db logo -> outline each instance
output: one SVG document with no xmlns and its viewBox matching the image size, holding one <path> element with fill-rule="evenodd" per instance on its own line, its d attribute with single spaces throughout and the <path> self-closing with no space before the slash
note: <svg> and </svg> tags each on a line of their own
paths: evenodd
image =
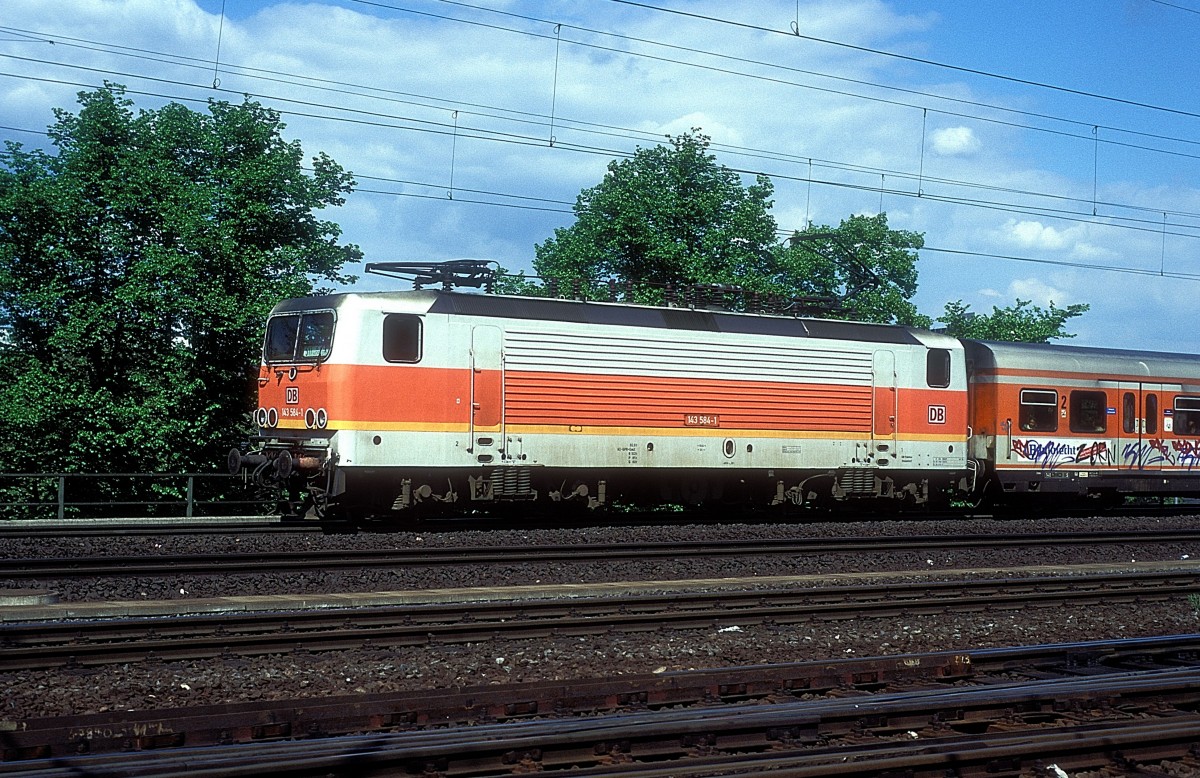
<svg viewBox="0 0 1200 778">
<path fill-rule="evenodd" d="M 298 404 L 299 400 L 299 388 L 295 386 L 289 386 L 285 388 L 285 400 L 286 404 Z M 932 415 L 932 408 L 931 413 Z"/>
<path fill-rule="evenodd" d="M 933 424 L 946 424 L 946 407 L 941 405 L 930 405 L 928 408 L 928 423 Z"/>
</svg>

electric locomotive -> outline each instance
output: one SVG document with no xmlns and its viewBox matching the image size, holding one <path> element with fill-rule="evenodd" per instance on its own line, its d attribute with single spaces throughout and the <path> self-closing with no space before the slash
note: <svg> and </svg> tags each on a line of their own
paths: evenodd
<svg viewBox="0 0 1200 778">
<path fill-rule="evenodd" d="M 550 501 L 585 505 L 729 502 L 802 506 L 876 500 L 892 505 L 927 505 L 969 488 L 966 362 L 962 343 L 943 335 L 906 327 L 697 309 L 428 290 L 350 293 L 283 301 L 269 315 L 259 378 L 258 439 L 252 452 L 230 452 L 230 469 L 288 483 L 321 509 L 357 516 L 394 516 L 440 504 L 465 510 Z"/>
</svg>

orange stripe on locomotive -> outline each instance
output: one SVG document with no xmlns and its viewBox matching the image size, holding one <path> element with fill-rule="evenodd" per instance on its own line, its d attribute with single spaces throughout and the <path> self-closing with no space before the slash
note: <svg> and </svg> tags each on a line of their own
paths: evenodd
<svg viewBox="0 0 1200 778">
<path fill-rule="evenodd" d="M 484 371 L 477 375 L 472 396 L 472 370 L 402 365 L 375 366 L 326 363 L 315 370 L 299 374 L 294 381 L 277 380 L 264 368 L 260 405 L 284 409 L 288 387 L 297 387 L 300 408 L 325 408 L 329 417 L 328 429 L 467 429 L 472 401 L 480 407 L 474 421 L 477 429 L 499 426 L 503 377 L 503 422 L 510 426 L 643 428 L 659 430 L 688 429 L 685 409 L 694 409 L 719 419 L 721 429 L 755 431 L 813 431 L 869 436 L 872 422 L 872 387 L 831 384 L 599 375 L 554 372 Z M 875 388 L 876 409 L 893 407 L 896 413 L 876 413 L 875 434 L 891 434 L 893 419 L 897 435 L 965 437 L 967 401 L 961 390 Z M 303 423 L 281 421 L 280 427 L 301 427 Z M 934 422 L 930 407 L 943 408 Z"/>
</svg>

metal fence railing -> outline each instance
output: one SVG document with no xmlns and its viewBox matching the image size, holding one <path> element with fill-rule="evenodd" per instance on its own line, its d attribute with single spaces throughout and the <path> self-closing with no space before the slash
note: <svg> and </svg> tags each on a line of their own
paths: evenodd
<svg viewBox="0 0 1200 778">
<path fill-rule="evenodd" d="M 0 473 L 0 519 L 50 519 L 121 517 L 191 517 L 241 515 L 267 515 L 277 513 L 281 495 L 278 489 L 264 488 L 241 476 L 232 476 L 226 473 Z"/>
</svg>

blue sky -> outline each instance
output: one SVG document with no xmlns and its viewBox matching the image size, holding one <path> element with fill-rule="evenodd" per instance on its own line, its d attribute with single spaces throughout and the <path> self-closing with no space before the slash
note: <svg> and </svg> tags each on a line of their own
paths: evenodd
<svg viewBox="0 0 1200 778">
<path fill-rule="evenodd" d="M 1079 344 L 1200 353 L 1200 330 L 1192 326 L 1200 277 L 1200 110 L 1193 58 L 1200 25 L 1200 0 L 983 0 L 967 3 L 945 0 L 695 1 L 321 0 L 304 3 L 238 0 L 57 0 L 51 17 L 43 0 L 7 0 L 0 24 L 0 136 L 37 146 L 55 107 L 73 107 L 75 93 L 107 79 L 126 84 L 139 105 L 151 109 L 172 98 L 201 109 L 208 97 L 237 101 L 244 92 L 285 113 L 289 133 L 311 154 L 324 151 L 357 175 L 360 190 L 331 215 L 371 261 L 491 258 L 512 269 L 529 269 L 534 245 L 573 221 L 569 207 L 580 190 L 598 182 L 609 159 L 697 126 L 710 135 L 721 163 L 770 175 L 777 186 L 773 213 L 784 230 L 885 210 L 893 227 L 924 232 L 917 306 L 935 317 L 948 300 L 962 299 L 980 312 L 1028 298 L 1039 305 L 1090 302 L 1092 311 L 1071 323 Z M 387 288 L 395 282 L 365 276 L 358 288 Z"/>
</svg>

